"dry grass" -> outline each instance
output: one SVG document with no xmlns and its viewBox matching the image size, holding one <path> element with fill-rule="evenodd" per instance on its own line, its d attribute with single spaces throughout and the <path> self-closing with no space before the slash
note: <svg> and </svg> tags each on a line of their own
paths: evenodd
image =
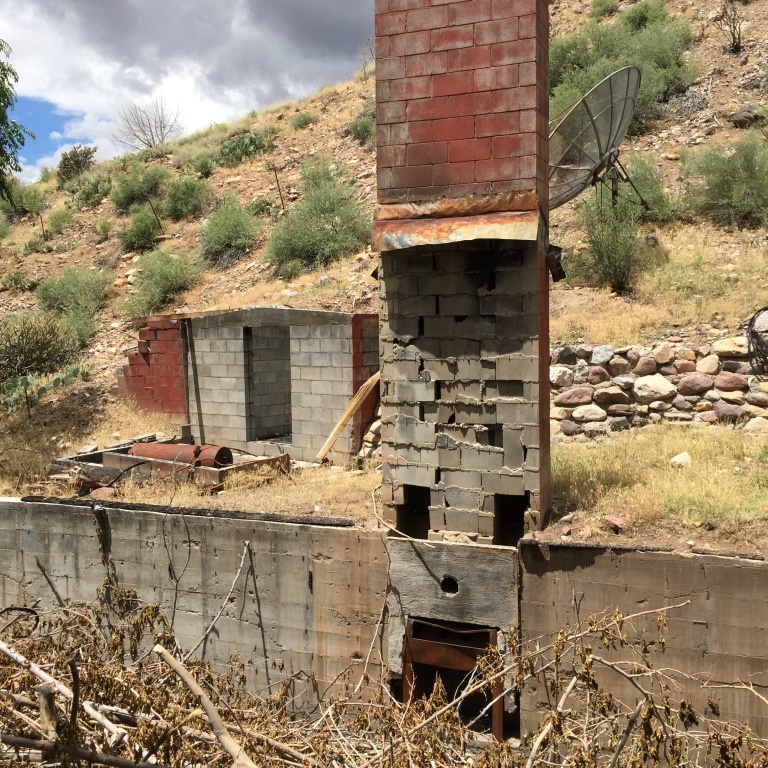
<svg viewBox="0 0 768 768">
<path fill-rule="evenodd" d="M 565 501 L 566 507 L 584 513 L 587 521 L 609 514 L 620 514 L 632 525 L 652 524 L 655 529 L 682 530 L 700 528 L 715 530 L 728 537 L 761 536 L 768 532 L 768 454 L 765 438 L 753 437 L 725 427 L 695 429 L 682 426 L 662 425 L 622 434 L 604 443 L 553 445 L 552 464 L 554 494 Z M 676 470 L 670 463 L 671 458 L 686 451 L 693 457 L 692 466 Z"/>
<path fill-rule="evenodd" d="M 154 433 L 168 437 L 176 433 L 176 428 L 164 414 L 155 414 L 139 410 L 131 401 L 109 398 L 91 385 L 81 383 L 44 400 L 32 409 L 31 419 L 23 409 L 10 416 L 0 416 L 0 495 L 22 495 L 39 492 L 41 483 L 53 459 L 74 453 L 84 446 L 94 443 L 101 447 L 140 434 Z"/>
<path fill-rule="evenodd" d="M 655 231 L 666 254 L 642 275 L 633 294 L 628 297 L 613 297 L 608 290 L 585 287 L 554 288 L 551 297 L 551 339 L 571 341 L 581 337 L 592 343 L 637 343 L 668 334 L 672 325 L 699 326 L 717 321 L 723 329 L 735 333 L 739 325 L 764 304 L 768 282 L 768 252 L 761 236 L 751 231 L 728 232 L 706 223 L 671 225 Z"/>
<path fill-rule="evenodd" d="M 381 482 L 381 473 L 370 467 L 364 470 L 351 472 L 338 467 L 322 466 L 295 470 L 289 475 L 266 476 L 262 474 L 243 473 L 231 475 L 226 479 L 223 490 L 212 495 L 204 495 L 192 484 L 158 480 L 141 486 L 128 482 L 120 488 L 117 500 L 135 503 L 159 504 L 167 506 L 282 514 L 349 518 L 368 526 L 376 526 L 372 497 Z"/>
</svg>

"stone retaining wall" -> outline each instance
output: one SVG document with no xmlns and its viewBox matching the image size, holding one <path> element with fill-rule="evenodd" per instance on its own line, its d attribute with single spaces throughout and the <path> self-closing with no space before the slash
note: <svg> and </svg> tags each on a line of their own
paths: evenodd
<svg viewBox="0 0 768 768">
<path fill-rule="evenodd" d="M 746 431 L 768 435 L 768 380 L 753 374 L 749 359 L 746 337 L 722 339 L 703 345 L 688 345 L 679 337 L 671 337 L 667 340 L 646 347 L 636 346 L 613 347 L 606 345 L 593 347 L 585 344 L 563 346 L 552 350 L 550 371 L 551 397 L 550 424 L 553 442 L 595 438 L 615 432 L 661 422 L 700 425 L 723 423 L 743 424 Z"/>
</svg>

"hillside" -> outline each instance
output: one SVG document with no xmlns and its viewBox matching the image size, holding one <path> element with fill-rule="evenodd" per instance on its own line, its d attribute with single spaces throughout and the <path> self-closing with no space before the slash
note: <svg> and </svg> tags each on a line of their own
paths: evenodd
<svg viewBox="0 0 768 768">
<path fill-rule="evenodd" d="M 564 264 L 570 279 L 551 287 L 551 346 L 577 341 L 592 344 L 645 344 L 674 335 L 692 344 L 736 335 L 747 319 L 768 301 L 768 238 L 762 226 L 721 226 L 687 212 L 666 222 L 643 222 L 639 237 L 650 245 L 652 260 L 631 291 L 618 295 L 586 276 L 581 266 L 589 250 L 575 201 L 553 212 L 551 241 L 564 247 Z M 108 441 L 114 433 L 172 432 L 173 426 L 149 415 L 134 414 L 114 398 L 115 372 L 123 365 L 125 348 L 135 343 L 135 324 L 121 306 L 135 286 L 140 255 L 123 249 L 115 234 L 129 222 L 109 196 L 94 207 L 74 212 L 73 222 L 47 242 L 50 252 L 24 254 L 24 247 L 39 231 L 39 222 L 29 216 L 14 225 L 0 244 L 0 278 L 20 271 L 33 285 L 72 267 L 114 270 L 96 332 L 81 353 L 90 368 L 90 379 L 49 397 L 28 415 L 19 411 L 8 420 L 0 450 L 6 468 L 2 485 L 10 491 L 38 478 L 47 461 L 65 448 Z M 302 199 L 300 169 L 306 160 L 323 155 L 333 159 L 370 217 L 375 197 L 375 152 L 348 135 L 346 126 L 371 105 L 375 86 L 371 78 L 328 87 L 297 103 L 283 104 L 250 114 L 231 126 L 217 126 L 169 144 L 163 151 L 112 160 L 88 172 L 118 181 L 136 161 L 144 168 L 165 167 L 174 178 L 191 175 L 196 159 L 217 153 L 228 137 L 275 126 L 274 148 L 233 167 L 216 164 L 207 180 L 213 194 L 200 214 L 175 222 L 163 217 L 159 246 L 175 255 L 199 252 L 203 225 L 218 202 L 233 192 L 243 205 L 266 198 L 276 212 L 281 191 L 288 208 Z M 715 25 L 717 8 L 699 1 L 669 0 L 670 15 L 689 24 L 693 39 L 683 59 L 694 74 L 690 88 L 672 97 L 660 117 L 624 144 L 623 158 L 638 152 L 660 170 L 665 190 L 673 199 L 681 196 L 685 187 L 681 159 L 685 152 L 733 144 L 746 134 L 729 120 L 743 106 L 763 107 L 768 101 L 768 0 L 736 4 L 742 22 L 743 48 L 737 55 L 723 51 L 725 40 Z M 165 311 L 187 312 L 257 305 L 349 311 L 377 311 L 377 283 L 371 276 L 377 257 L 364 247 L 325 268 L 316 268 L 290 280 L 278 278 L 266 255 L 267 242 L 285 214 L 259 215 L 257 239 L 239 260 L 223 269 L 208 267 L 196 285 L 177 296 Z M 551 33 L 556 40 L 579 31 L 590 22 L 590 2 L 551 0 Z M 0 290 L 0 316 L 39 307 L 33 290 Z M 73 195 L 57 189 L 55 178 L 38 184 L 46 199 L 45 219 L 71 201 Z M 599 20 L 601 26 L 615 25 L 629 6 L 622 5 Z M 292 119 L 305 112 L 317 119 L 303 127 L 292 127 Z M 94 224 L 114 222 L 105 241 L 94 233 Z"/>
</svg>

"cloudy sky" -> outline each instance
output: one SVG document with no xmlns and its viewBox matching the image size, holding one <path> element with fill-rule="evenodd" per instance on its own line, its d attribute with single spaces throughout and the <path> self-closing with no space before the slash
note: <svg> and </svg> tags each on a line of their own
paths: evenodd
<svg viewBox="0 0 768 768">
<path fill-rule="evenodd" d="M 365 41 L 373 32 L 373 0 L 0 0 L 0 35 L 13 49 L 10 61 L 20 75 L 16 90 L 19 100 L 13 118 L 36 133 L 36 141 L 28 140 L 21 154 L 25 179 L 34 181 L 41 166 L 56 166 L 60 153 L 79 143 L 99 146 L 99 159 L 117 155 L 124 149 L 113 141 L 114 122 L 122 105 L 162 95 L 166 104 L 178 107 L 186 132 L 224 121 L 284 99 L 305 96 L 321 86 L 349 79 L 358 65 Z"/>
</svg>

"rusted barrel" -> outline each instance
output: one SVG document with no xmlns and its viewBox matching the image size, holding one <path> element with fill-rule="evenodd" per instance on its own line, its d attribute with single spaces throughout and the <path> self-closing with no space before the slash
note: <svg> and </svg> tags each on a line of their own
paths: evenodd
<svg viewBox="0 0 768 768">
<path fill-rule="evenodd" d="M 203 445 L 199 446 L 187 444 L 147 443 L 137 443 L 129 449 L 128 453 L 132 456 L 169 461 L 177 463 L 216 468 L 231 466 L 233 462 L 232 452 L 229 448 L 215 445 Z"/>
</svg>

